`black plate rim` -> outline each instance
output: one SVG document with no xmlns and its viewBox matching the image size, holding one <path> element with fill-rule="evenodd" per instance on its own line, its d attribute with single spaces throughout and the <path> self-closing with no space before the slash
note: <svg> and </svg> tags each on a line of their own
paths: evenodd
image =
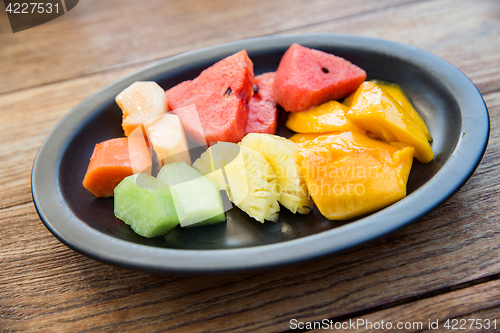
<svg viewBox="0 0 500 333">
<path fill-rule="evenodd" d="M 341 252 L 387 235 L 413 222 L 432 210 L 452 196 L 470 177 L 478 166 L 487 147 L 490 127 L 487 107 L 479 91 L 466 75 L 450 63 L 431 53 L 412 46 L 377 38 L 354 35 L 326 34 L 299 34 L 259 37 L 212 46 L 180 54 L 155 63 L 114 82 L 84 100 L 63 117 L 45 139 L 34 161 L 31 180 L 34 205 L 43 223 L 62 243 L 75 250 L 92 258 L 108 263 L 133 269 L 161 273 L 221 273 L 273 268 Z M 214 250 L 182 250 L 159 248 L 127 242 L 94 230 L 76 217 L 65 204 L 58 184 L 59 161 L 74 130 L 82 120 L 89 116 L 134 81 L 147 79 L 203 59 L 220 58 L 245 48 L 250 52 L 259 52 L 271 48 L 281 48 L 296 43 L 318 48 L 322 45 L 332 45 L 349 48 L 360 48 L 367 52 L 375 52 L 403 58 L 419 67 L 424 68 L 444 83 L 453 93 L 461 109 L 462 121 L 462 135 L 452 155 L 439 171 L 425 184 L 406 198 L 380 211 L 348 224 L 316 234 L 280 243 L 245 248 Z M 418 202 L 417 208 L 412 202 Z"/>
</svg>

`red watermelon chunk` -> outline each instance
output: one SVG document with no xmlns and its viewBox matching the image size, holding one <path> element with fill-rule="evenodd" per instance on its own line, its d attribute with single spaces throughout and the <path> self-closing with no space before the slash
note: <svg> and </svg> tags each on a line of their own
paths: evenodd
<svg viewBox="0 0 500 333">
<path fill-rule="evenodd" d="M 177 109 L 191 104 L 195 105 L 207 145 L 220 141 L 231 142 L 238 142 L 243 138 L 248 119 L 248 105 L 253 93 L 253 65 L 245 49 L 220 61 L 203 71 L 197 78 L 180 83 L 166 92 L 167 101 L 170 109 L 175 115 Z M 192 132 L 191 126 L 184 126 L 187 134 L 195 137 L 199 135 L 198 131 Z M 183 124 L 187 121 L 181 117 Z"/>
<path fill-rule="evenodd" d="M 252 133 L 260 133 L 275 134 L 277 126 L 277 104 L 274 99 L 273 86 L 275 76 L 275 72 L 269 72 L 271 73 L 266 73 L 256 76 L 254 80 L 254 94 L 251 99 L 249 105 L 249 114 L 245 134 Z"/>
<path fill-rule="evenodd" d="M 277 102 L 286 110 L 292 112 L 303 111 L 331 100 L 339 100 L 346 97 L 357 89 L 366 78 L 366 72 L 343 58 L 317 50 L 304 47 L 298 44 L 293 44 L 285 53 L 280 62 L 276 75 L 274 83 L 274 96 Z"/>
</svg>

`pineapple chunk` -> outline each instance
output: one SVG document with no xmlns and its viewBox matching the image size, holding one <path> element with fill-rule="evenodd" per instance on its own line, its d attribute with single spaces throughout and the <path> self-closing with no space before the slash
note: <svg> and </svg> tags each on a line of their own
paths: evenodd
<svg viewBox="0 0 500 333">
<path fill-rule="evenodd" d="M 280 190 L 279 201 L 282 205 L 294 213 L 298 212 L 302 214 L 306 214 L 310 212 L 313 206 L 313 203 L 309 196 L 305 182 L 300 173 L 299 156 L 299 146 L 293 142 L 284 138 L 275 135 L 255 133 L 249 133 L 240 143 L 240 145 L 254 149 L 263 154 L 266 159 L 271 165 L 277 177 Z"/>
<path fill-rule="evenodd" d="M 250 216 L 263 224 L 264 220 L 277 221 L 278 217 L 279 207 L 278 201 L 279 195 L 279 190 L 276 176 L 271 166 L 260 152 L 250 148 L 227 142 L 219 142 L 211 147 L 205 152 L 193 163 L 193 167 L 215 183 L 219 190 L 226 190 L 231 201 Z"/>
</svg>

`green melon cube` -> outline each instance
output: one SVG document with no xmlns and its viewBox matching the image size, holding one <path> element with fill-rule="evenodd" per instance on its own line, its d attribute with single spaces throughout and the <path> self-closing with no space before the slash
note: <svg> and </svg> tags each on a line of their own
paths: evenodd
<svg viewBox="0 0 500 333">
<path fill-rule="evenodd" d="M 114 212 L 116 217 L 122 220 L 127 224 L 138 234 L 148 238 L 165 235 L 171 229 L 180 223 L 176 212 L 174 200 L 176 200 L 175 195 L 168 186 L 146 173 L 141 173 L 127 177 L 115 187 L 114 194 Z"/>
<path fill-rule="evenodd" d="M 179 162 L 168 164 L 163 166 L 158 175 L 157 179 L 166 184 L 175 192 L 178 199 L 174 201 L 179 217 L 181 227 L 199 226 L 224 222 L 226 219 L 222 199 L 219 191 L 214 183 L 195 169 L 184 162 Z"/>
</svg>

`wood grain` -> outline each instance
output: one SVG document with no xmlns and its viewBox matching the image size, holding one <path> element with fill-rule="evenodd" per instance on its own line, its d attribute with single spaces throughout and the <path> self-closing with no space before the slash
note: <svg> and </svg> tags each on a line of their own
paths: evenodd
<svg viewBox="0 0 500 333">
<path fill-rule="evenodd" d="M 49 332 L 128 331 L 218 332 L 273 332 L 290 330 L 290 319 L 303 321 L 365 319 L 391 321 L 404 321 L 455 318 L 499 318 L 500 235 L 499 204 L 500 124 L 499 2 L 491 0 L 469 1 L 437 0 L 433 1 L 313 2 L 306 7 L 285 1 L 243 3 L 219 1 L 153 3 L 147 10 L 136 2 L 123 2 L 116 17 L 116 2 L 83 1 L 69 14 L 38 28 L 19 34 L 0 34 L 0 124 L 9 124 L 0 131 L 0 318 L 0 332 L 45 331 Z M 30 186 L 31 167 L 38 148 L 53 126 L 76 104 L 105 85 L 157 59 L 179 52 L 230 40 L 278 32 L 345 32 L 386 38 L 411 44 L 432 51 L 456 65 L 470 77 L 483 94 L 491 115 L 491 136 L 489 146 L 480 166 L 464 187 L 448 201 L 416 223 L 390 236 L 350 252 L 291 267 L 264 272 L 218 276 L 157 276 L 105 265 L 74 252 L 58 241 L 42 224 L 31 201 Z M 137 29 L 126 29 L 133 21 Z M 73 51 L 75 58 L 64 56 Z"/>
<path fill-rule="evenodd" d="M 4 45 L 0 59 L 0 68 L 5 79 L 0 82 L 0 92 L 10 91 L 63 80 L 158 59 L 205 46 L 284 31 L 300 26 L 310 25 L 366 11 L 374 10 L 410 1 L 392 0 L 346 0 L 334 1 L 319 0 L 309 1 L 305 6 L 303 1 L 295 0 L 285 2 L 275 1 L 232 1 L 226 0 L 148 1 L 147 5 L 139 1 L 110 0 L 106 1 L 85 0 L 66 15 L 39 27 L 14 34 L 0 34 L 0 45 Z"/>
<path fill-rule="evenodd" d="M 472 332 L 482 331 L 487 332 L 500 330 L 500 320 L 497 309 L 500 305 L 500 281 L 496 279 L 473 286 L 467 287 L 440 295 L 430 297 L 362 316 L 357 317 L 344 321 L 350 325 L 342 324 L 348 329 L 343 329 L 342 332 L 373 332 L 375 327 L 380 327 L 376 332 L 393 332 L 397 325 L 407 325 L 403 332 L 416 332 L 427 331 L 442 332 L 451 331 L 450 327 L 444 327 L 448 322 L 452 327 L 457 319 L 456 329 L 462 327 L 459 331 Z M 357 326 L 351 326 L 354 321 Z M 332 325 L 329 321 L 327 326 Z M 481 321 L 474 320 L 479 318 Z M 342 325 L 340 321 L 338 325 Z"/>
</svg>

